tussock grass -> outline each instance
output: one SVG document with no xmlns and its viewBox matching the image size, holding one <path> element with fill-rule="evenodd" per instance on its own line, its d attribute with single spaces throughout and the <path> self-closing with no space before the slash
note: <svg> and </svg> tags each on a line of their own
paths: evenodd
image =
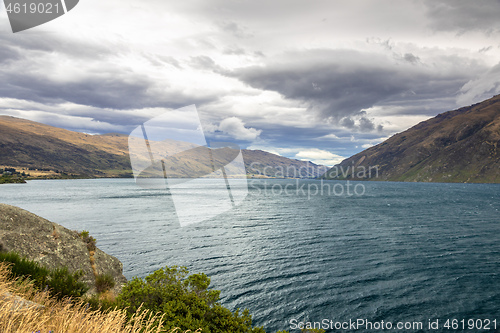
<svg viewBox="0 0 500 333">
<path fill-rule="evenodd" d="M 140 307 L 128 320 L 125 310 L 117 309 L 104 312 L 97 310 L 89 310 L 88 306 L 82 301 L 77 301 L 69 299 L 58 300 L 50 296 L 48 292 L 38 291 L 33 284 L 26 280 L 22 281 L 13 279 L 7 265 L 3 261 L 0 265 L 0 332 L 9 333 L 24 333 L 28 332 L 53 333 L 153 333 L 165 332 L 174 333 L 182 333 L 178 328 L 171 329 L 167 331 L 162 329 L 158 324 L 163 322 L 162 317 Z M 14 295 L 38 304 L 26 303 L 19 307 L 19 301 Z"/>
</svg>

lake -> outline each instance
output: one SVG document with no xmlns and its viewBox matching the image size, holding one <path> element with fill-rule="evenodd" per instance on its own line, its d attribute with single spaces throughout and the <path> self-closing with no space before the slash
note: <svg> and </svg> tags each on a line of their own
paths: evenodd
<svg viewBox="0 0 500 333">
<path fill-rule="evenodd" d="M 422 323 L 422 328 L 414 327 L 407 332 L 450 332 L 444 326 L 448 319 L 466 327 L 469 319 L 480 319 L 472 325 L 488 325 L 494 332 L 493 319 L 500 328 L 500 184 L 456 184 L 377 182 L 350 183 L 351 193 L 346 182 L 322 182 L 315 180 L 249 180 L 249 196 L 238 206 L 206 221 L 181 227 L 177 221 L 170 194 L 163 189 L 144 189 L 136 186 L 133 179 L 93 179 L 89 180 L 46 180 L 30 181 L 26 184 L 8 184 L 0 186 L 0 202 L 15 205 L 74 230 L 88 230 L 97 240 L 97 247 L 123 261 L 125 277 L 144 276 L 165 265 L 184 265 L 193 273 L 204 272 L 212 278 L 212 287 L 221 291 L 222 304 L 231 309 L 248 308 L 253 315 L 254 324 L 263 325 L 269 333 L 284 329 L 296 328 L 299 322 L 318 322 L 338 325 L 358 320 L 365 320 L 364 326 L 355 330 L 351 326 L 339 331 L 377 331 L 377 323 Z M 203 213 L 204 196 L 197 195 L 191 209 Z M 431 330 L 428 325 L 437 321 L 439 329 Z M 185 191 L 186 196 L 196 195 Z"/>
</svg>

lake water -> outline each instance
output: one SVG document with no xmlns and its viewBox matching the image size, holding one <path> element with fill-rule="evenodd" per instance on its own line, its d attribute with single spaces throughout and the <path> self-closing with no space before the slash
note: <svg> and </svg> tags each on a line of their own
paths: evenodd
<svg viewBox="0 0 500 333">
<path fill-rule="evenodd" d="M 320 322 L 325 319 L 337 323 L 366 319 L 376 326 L 377 322 L 423 322 L 423 329 L 399 330 L 410 332 L 451 332 L 443 327 L 447 319 L 465 320 L 466 329 L 468 319 L 492 320 L 489 332 L 494 331 L 493 319 L 500 328 L 500 184 L 446 184 L 375 182 L 351 183 L 351 193 L 355 184 L 359 184 L 352 196 L 339 191 L 348 187 L 345 182 L 327 182 L 328 186 L 338 185 L 334 194 L 304 192 L 322 184 L 315 180 L 250 180 L 249 195 L 241 205 L 210 220 L 180 228 L 167 191 L 141 189 L 130 179 L 105 179 L 101 180 L 50 180 L 0 186 L 0 202 L 18 206 L 71 229 L 88 230 L 97 239 L 99 248 L 123 261 L 125 277 L 144 276 L 165 265 L 185 265 L 192 273 L 203 272 L 211 277 L 213 287 L 222 291 L 222 303 L 231 309 L 249 308 L 257 325 L 264 325 L 268 332 L 290 328 L 290 322 Z M 204 196 L 197 196 L 192 211 L 202 210 Z M 357 330 L 347 329 L 338 331 L 378 332 L 364 325 Z M 428 329 L 428 321 L 439 321 L 439 330 Z M 287 191 L 279 193 L 288 184 Z"/>
</svg>

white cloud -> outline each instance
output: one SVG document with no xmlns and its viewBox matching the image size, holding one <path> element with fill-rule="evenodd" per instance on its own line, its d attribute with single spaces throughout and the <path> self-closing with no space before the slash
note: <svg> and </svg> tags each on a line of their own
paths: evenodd
<svg viewBox="0 0 500 333">
<path fill-rule="evenodd" d="M 296 159 L 307 160 L 317 164 L 323 165 L 332 166 L 339 163 L 347 157 L 341 156 L 328 151 L 314 148 L 312 149 L 308 149 L 299 151 L 295 156 Z"/>
<path fill-rule="evenodd" d="M 320 140 L 324 139 L 327 140 L 335 140 L 342 139 L 336 135 L 332 133 L 331 134 L 325 135 L 318 138 L 316 139 Z"/>
<path fill-rule="evenodd" d="M 259 145 L 252 145 L 247 148 L 249 149 L 256 150 L 260 150 L 286 157 L 299 160 L 308 161 L 319 165 L 332 166 L 339 163 L 347 157 L 345 157 L 325 150 L 314 148 L 307 148 L 303 147 L 289 148 L 278 147 Z"/>
<path fill-rule="evenodd" d="M 245 123 L 240 119 L 236 117 L 230 117 L 221 121 L 219 127 L 218 125 L 218 130 L 233 137 L 234 139 L 241 140 L 251 141 L 256 139 L 260 135 L 262 131 L 254 128 L 249 128 L 245 127 Z"/>
<path fill-rule="evenodd" d="M 498 64 L 492 68 L 478 78 L 470 81 L 463 86 L 461 90 L 461 94 L 457 98 L 457 104 L 461 106 L 473 104 L 481 101 L 492 96 L 494 94 L 500 93 L 500 64 Z"/>
</svg>

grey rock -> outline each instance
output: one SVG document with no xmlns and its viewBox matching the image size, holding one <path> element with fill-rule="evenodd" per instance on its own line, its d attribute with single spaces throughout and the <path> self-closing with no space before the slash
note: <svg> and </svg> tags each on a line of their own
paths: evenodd
<svg viewBox="0 0 500 333">
<path fill-rule="evenodd" d="M 82 270 L 85 275 L 80 279 L 91 287 L 87 294 L 96 294 L 95 278 L 90 261 L 90 255 L 86 244 L 80 237 L 78 233 L 17 207 L 4 204 L 0 204 L 0 243 L 4 250 L 17 252 L 19 254 L 37 262 L 50 269 L 65 266 L 72 272 Z M 123 274 L 123 265 L 117 258 L 107 254 L 97 248 L 94 255 L 96 269 L 99 274 L 110 274 L 116 283 L 113 291 L 116 295 L 120 292 L 122 287 L 127 281 Z"/>
<path fill-rule="evenodd" d="M 10 307 L 10 311 L 20 311 L 28 309 L 43 309 L 44 307 L 43 305 L 30 301 L 18 296 L 14 295 L 9 292 L 4 292 L 6 293 L 0 294 L 0 304 L 4 302 L 10 304 L 11 308 Z"/>
</svg>

